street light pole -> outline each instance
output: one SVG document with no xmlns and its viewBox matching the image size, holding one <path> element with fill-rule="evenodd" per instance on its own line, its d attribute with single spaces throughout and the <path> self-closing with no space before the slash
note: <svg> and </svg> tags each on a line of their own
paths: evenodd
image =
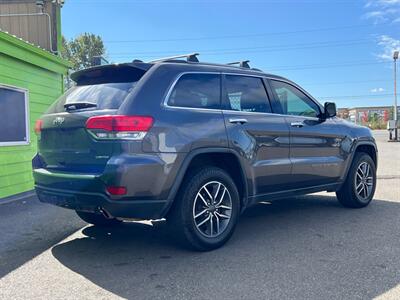
<svg viewBox="0 0 400 300">
<path fill-rule="evenodd" d="M 397 104 L 397 60 L 399 56 L 399 51 L 394 51 L 393 57 L 394 63 L 394 112 L 395 130 L 395 141 L 399 140 L 398 139 L 398 126 L 397 121 L 398 123 Z"/>
</svg>

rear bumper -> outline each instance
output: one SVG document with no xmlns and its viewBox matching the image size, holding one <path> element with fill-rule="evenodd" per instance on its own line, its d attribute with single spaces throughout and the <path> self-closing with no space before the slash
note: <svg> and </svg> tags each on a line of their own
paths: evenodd
<svg viewBox="0 0 400 300">
<path fill-rule="evenodd" d="M 35 184 L 35 189 L 40 202 L 47 203 L 65 208 L 81 211 L 100 213 L 103 210 L 112 217 L 127 218 L 154 219 L 161 218 L 165 208 L 167 201 L 163 200 L 137 200 L 131 201 L 122 199 L 118 200 L 112 200 L 104 194 L 85 192 L 73 192 L 65 190 L 45 188 Z"/>
<path fill-rule="evenodd" d="M 40 201 L 43 202 L 70 209 L 91 212 L 99 212 L 102 210 L 113 217 L 126 218 L 155 219 L 162 218 L 168 206 L 168 200 L 141 199 L 126 197 L 112 197 L 105 192 L 105 185 L 98 174 L 78 174 L 54 173 L 44 169 L 34 169 L 33 174 L 35 182 L 35 190 Z"/>
</svg>

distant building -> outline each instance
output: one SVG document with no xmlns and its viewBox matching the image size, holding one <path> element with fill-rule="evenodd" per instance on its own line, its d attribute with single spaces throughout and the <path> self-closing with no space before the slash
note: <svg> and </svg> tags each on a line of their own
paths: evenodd
<svg viewBox="0 0 400 300">
<path fill-rule="evenodd" d="M 49 30 L 48 16 L 43 16 L 40 12 L 42 7 L 36 7 L 36 1 L 41 5 L 41 1 L 16 0 L 10 1 L 0 0 L 0 110 L 2 114 L 0 121 L 0 201 L 5 197 L 12 196 L 31 191 L 33 187 L 31 161 L 37 150 L 37 137 L 34 130 L 35 122 L 40 116 L 64 91 L 63 78 L 71 65 L 54 53 L 60 49 L 58 45 L 61 35 L 60 28 L 59 7 L 55 7 L 51 1 L 44 1 L 44 11 L 49 12 L 51 23 L 51 30 Z M 36 14 L 39 10 L 39 14 L 26 17 L 4 15 L 22 14 L 29 13 Z M 49 31 L 53 35 L 50 39 Z"/>
<path fill-rule="evenodd" d="M 349 119 L 349 109 L 347 108 L 338 108 L 337 111 L 337 116 L 340 118 L 347 120 Z"/>
<path fill-rule="evenodd" d="M 59 0 L 0 0 L 0 29 L 12 35 L 14 35 L 41 48 L 53 53 L 59 52 L 61 47 L 61 32 L 60 11 L 63 1 Z"/>
<path fill-rule="evenodd" d="M 386 128 L 387 121 L 393 118 L 393 113 L 394 109 L 393 106 L 377 106 L 375 107 L 363 107 L 343 108 L 339 108 L 337 112 L 338 117 L 342 118 L 361 125 L 368 126 L 375 129 L 382 128 Z M 398 108 L 398 112 L 400 113 L 400 108 Z"/>
</svg>

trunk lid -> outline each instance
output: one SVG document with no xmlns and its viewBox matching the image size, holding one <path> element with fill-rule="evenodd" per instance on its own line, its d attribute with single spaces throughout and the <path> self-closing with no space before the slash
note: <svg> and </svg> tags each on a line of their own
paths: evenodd
<svg viewBox="0 0 400 300">
<path fill-rule="evenodd" d="M 38 152 L 46 164 L 46 168 L 53 169 L 59 169 L 63 171 L 99 173 L 103 170 L 105 165 L 110 157 L 115 151 L 115 142 L 111 141 L 98 141 L 92 137 L 85 127 L 87 119 L 93 116 L 107 114 L 115 114 L 116 110 L 108 110 L 106 111 L 97 111 L 69 113 L 69 112 L 46 115 L 42 117 L 42 128 L 38 145 Z"/>
</svg>

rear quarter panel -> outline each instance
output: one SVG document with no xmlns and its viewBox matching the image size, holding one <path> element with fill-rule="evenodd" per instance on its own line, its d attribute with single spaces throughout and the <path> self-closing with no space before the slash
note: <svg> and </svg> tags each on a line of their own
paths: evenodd
<svg viewBox="0 0 400 300">
<path fill-rule="evenodd" d="M 147 72 L 140 82 L 131 100 L 124 103 L 120 110 L 121 113 L 128 114 L 149 115 L 154 118 L 154 122 L 153 126 L 146 136 L 143 143 L 143 152 L 148 153 L 187 153 L 194 149 L 204 147 L 228 147 L 227 138 L 222 111 L 218 110 L 196 109 L 187 108 L 169 107 L 163 105 L 164 101 L 167 96 L 169 90 L 180 74 L 191 70 L 190 66 L 185 65 L 173 67 L 161 64 L 155 66 Z"/>
<path fill-rule="evenodd" d="M 131 115 L 148 115 L 154 118 L 153 126 L 144 139 L 140 151 L 141 155 L 147 155 L 156 156 L 158 161 L 156 176 L 145 176 L 147 180 L 154 182 L 160 193 L 159 197 L 163 199 L 167 198 L 185 159 L 190 151 L 206 147 L 211 148 L 229 148 L 222 110 L 213 110 L 170 107 L 163 104 L 169 90 L 180 74 L 191 70 L 185 65 L 173 67 L 161 64 L 155 66 L 146 73 L 137 86 L 136 90 L 131 99 L 121 106 L 119 113 Z M 127 155 L 137 155 L 130 151 L 128 143 L 121 151 Z"/>
</svg>

